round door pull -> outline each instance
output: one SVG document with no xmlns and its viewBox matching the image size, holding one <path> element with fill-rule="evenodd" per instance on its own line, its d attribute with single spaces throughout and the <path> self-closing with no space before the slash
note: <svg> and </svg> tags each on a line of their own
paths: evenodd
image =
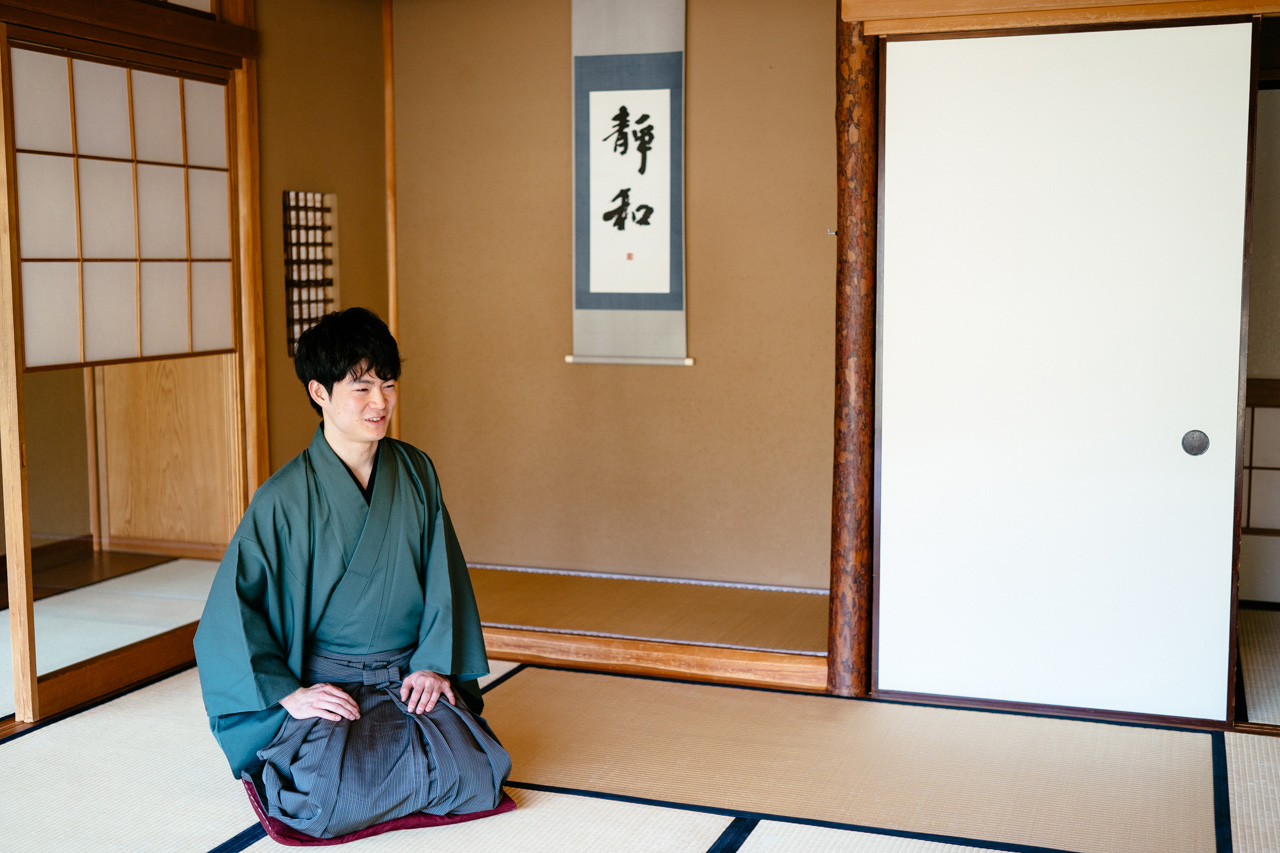
<svg viewBox="0 0 1280 853">
<path fill-rule="evenodd" d="M 1206 452 L 1209 446 L 1209 438 L 1203 431 L 1197 430 L 1190 430 L 1182 438 L 1182 447 L 1187 454 L 1194 456 L 1199 456 Z"/>
</svg>

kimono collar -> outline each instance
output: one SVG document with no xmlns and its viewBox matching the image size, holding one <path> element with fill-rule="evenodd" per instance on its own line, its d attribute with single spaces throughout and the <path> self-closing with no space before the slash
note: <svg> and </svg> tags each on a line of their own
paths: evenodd
<svg viewBox="0 0 1280 853">
<path fill-rule="evenodd" d="M 324 435 L 322 422 L 317 428 L 309 448 L 309 455 L 322 485 L 329 496 L 347 512 L 354 513 L 356 517 L 363 518 L 365 511 L 375 502 L 389 480 L 387 454 L 382 452 L 381 441 L 375 457 L 376 472 L 373 476 L 373 493 L 368 504 L 360 488 L 349 469 L 333 450 Z"/>
</svg>

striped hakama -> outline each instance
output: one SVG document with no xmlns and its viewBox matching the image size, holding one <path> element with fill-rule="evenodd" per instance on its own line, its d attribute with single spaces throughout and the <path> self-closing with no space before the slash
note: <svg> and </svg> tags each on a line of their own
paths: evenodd
<svg viewBox="0 0 1280 853">
<path fill-rule="evenodd" d="M 401 676 L 407 669 L 413 648 L 395 652 L 370 655 L 347 655 L 322 650 L 307 657 L 304 683 L 331 683 L 349 693 L 361 707 L 358 721 L 287 718 L 272 742 L 257 754 L 263 762 L 260 790 L 269 814 L 301 832 L 320 838 L 332 838 L 420 811 L 435 814 L 461 814 L 495 809 L 502 797 L 501 786 L 512 768 L 509 756 L 482 719 L 461 706 L 465 695 L 455 687 L 456 707 L 442 695 L 429 714 L 412 715 L 400 698 Z"/>
</svg>

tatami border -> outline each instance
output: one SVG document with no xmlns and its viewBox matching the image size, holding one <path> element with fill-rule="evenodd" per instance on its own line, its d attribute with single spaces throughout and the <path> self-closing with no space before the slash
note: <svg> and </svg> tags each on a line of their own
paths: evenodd
<svg viewBox="0 0 1280 853">
<path fill-rule="evenodd" d="M 759 820 L 754 818 L 735 817 L 707 853 L 738 853 L 742 845 L 758 825 Z"/>
<path fill-rule="evenodd" d="M 1079 853 L 1063 849 L 1025 845 L 891 829 L 783 815 L 699 805 L 564 787 L 509 781 L 506 786 L 519 789 L 578 796 L 679 810 L 711 814 L 758 822 L 764 820 L 781 823 L 810 826 L 878 835 L 936 842 L 1013 853 Z"/>
<path fill-rule="evenodd" d="M 239 853 L 248 847 L 267 836 L 266 832 L 260 823 L 256 823 L 224 842 L 213 849 L 208 853 Z"/>
</svg>

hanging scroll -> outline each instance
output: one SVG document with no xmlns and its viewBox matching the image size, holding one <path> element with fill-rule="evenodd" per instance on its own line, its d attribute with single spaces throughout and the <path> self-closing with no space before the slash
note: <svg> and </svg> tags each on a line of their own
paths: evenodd
<svg viewBox="0 0 1280 853">
<path fill-rule="evenodd" d="M 574 352 L 565 361 L 583 363 L 693 364 L 686 356 L 683 179 L 685 0 L 663 0 L 641 4 L 615 0 L 572 0 L 574 154 Z"/>
</svg>

